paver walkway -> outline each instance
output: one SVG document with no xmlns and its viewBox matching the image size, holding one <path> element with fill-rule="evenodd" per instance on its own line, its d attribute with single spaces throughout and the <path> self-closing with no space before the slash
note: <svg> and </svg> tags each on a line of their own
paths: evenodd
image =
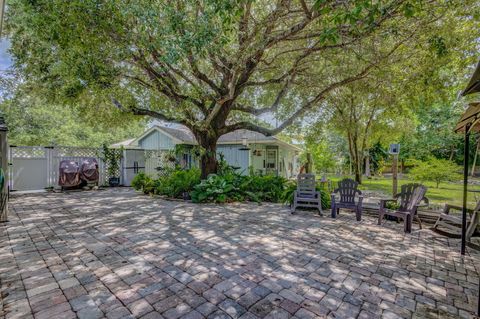
<svg viewBox="0 0 480 319">
<path fill-rule="evenodd" d="M 167 318 L 312 318 L 316 317 L 343 318 L 471 318 L 476 305 L 480 256 L 474 252 L 462 259 L 458 252 L 458 240 L 448 240 L 427 230 L 416 231 L 411 235 L 403 235 L 401 225 L 390 222 L 380 228 L 370 216 L 357 223 L 352 214 L 345 212 L 336 220 L 306 212 L 290 216 L 287 209 L 279 205 L 233 204 L 225 205 L 199 205 L 161 200 L 138 194 L 127 189 L 63 194 L 42 194 L 14 197 L 11 202 L 10 222 L 0 227 L 0 281 L 1 287 L 0 318 Z"/>
</svg>

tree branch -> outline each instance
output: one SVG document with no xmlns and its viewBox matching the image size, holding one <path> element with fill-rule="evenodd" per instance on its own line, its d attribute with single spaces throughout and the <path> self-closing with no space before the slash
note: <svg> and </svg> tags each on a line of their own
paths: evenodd
<svg viewBox="0 0 480 319">
<path fill-rule="evenodd" d="M 181 124 L 190 127 L 189 123 L 186 121 L 180 119 L 165 115 L 165 114 L 147 109 L 135 107 L 136 106 L 124 107 L 117 99 L 113 98 L 112 97 L 112 102 L 120 111 L 133 113 L 134 115 L 138 115 L 149 116 L 160 120 Z"/>
<path fill-rule="evenodd" d="M 214 91 L 220 96 L 222 95 L 222 90 L 211 80 L 203 73 L 199 70 L 193 57 L 191 54 L 188 58 L 189 63 L 192 70 L 193 75 L 200 80 L 206 84 Z"/>
</svg>

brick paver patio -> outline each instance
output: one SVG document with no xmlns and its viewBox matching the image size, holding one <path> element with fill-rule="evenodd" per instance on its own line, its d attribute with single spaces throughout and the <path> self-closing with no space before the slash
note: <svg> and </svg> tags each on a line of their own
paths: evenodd
<svg viewBox="0 0 480 319">
<path fill-rule="evenodd" d="M 352 214 L 344 213 L 336 220 L 306 212 L 291 217 L 281 205 L 231 204 L 227 205 L 196 205 L 188 203 L 166 201 L 137 194 L 127 188 L 106 191 L 27 195 L 14 197 L 11 202 L 10 222 L 0 226 L 0 281 L 1 285 L 0 318 L 167 318 L 312 318 L 316 317 L 343 318 L 471 318 L 475 309 L 480 259 L 479 254 L 474 252 L 462 259 L 458 252 L 458 240 L 448 240 L 428 230 L 416 231 L 411 235 L 403 235 L 402 225 L 390 222 L 380 228 L 372 217 L 366 217 L 358 224 Z"/>
</svg>

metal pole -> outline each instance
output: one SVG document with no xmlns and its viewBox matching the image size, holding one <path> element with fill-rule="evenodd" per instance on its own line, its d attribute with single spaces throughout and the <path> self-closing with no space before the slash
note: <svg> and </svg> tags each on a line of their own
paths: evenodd
<svg viewBox="0 0 480 319">
<path fill-rule="evenodd" d="M 461 254 L 465 256 L 466 246 L 466 235 L 467 213 L 467 194 L 468 178 L 469 156 L 469 142 L 470 132 L 471 123 L 468 123 L 465 128 L 464 153 L 464 173 L 463 194 L 463 198 L 462 221 L 461 244 Z"/>
</svg>

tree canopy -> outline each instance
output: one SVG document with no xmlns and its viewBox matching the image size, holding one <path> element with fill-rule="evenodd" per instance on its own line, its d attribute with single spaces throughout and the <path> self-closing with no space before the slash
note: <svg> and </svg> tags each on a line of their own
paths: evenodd
<svg viewBox="0 0 480 319">
<path fill-rule="evenodd" d="M 205 151 L 201 165 L 203 177 L 216 169 L 215 146 L 220 135 L 239 129 L 249 129 L 269 135 L 278 133 L 316 111 L 327 107 L 331 94 L 350 84 L 362 80 L 402 59 L 408 59 L 409 63 L 424 63 L 433 68 L 432 64 L 414 57 L 418 47 L 430 47 L 442 54 L 448 48 L 442 36 L 435 37 L 435 31 L 467 17 L 458 13 L 459 7 L 466 8 L 471 2 L 443 0 L 431 1 L 413 0 L 351 1 L 317 0 L 259 0 L 189 1 L 141 0 L 130 2 L 112 0 L 96 1 L 72 0 L 11 0 L 8 7 L 6 25 L 11 38 L 15 67 L 43 96 L 56 103 L 72 103 L 85 110 L 108 117 L 114 106 L 122 111 L 183 124 L 189 128 Z M 279 120 L 278 125 L 259 125 L 255 117 L 270 113 Z"/>
</svg>

